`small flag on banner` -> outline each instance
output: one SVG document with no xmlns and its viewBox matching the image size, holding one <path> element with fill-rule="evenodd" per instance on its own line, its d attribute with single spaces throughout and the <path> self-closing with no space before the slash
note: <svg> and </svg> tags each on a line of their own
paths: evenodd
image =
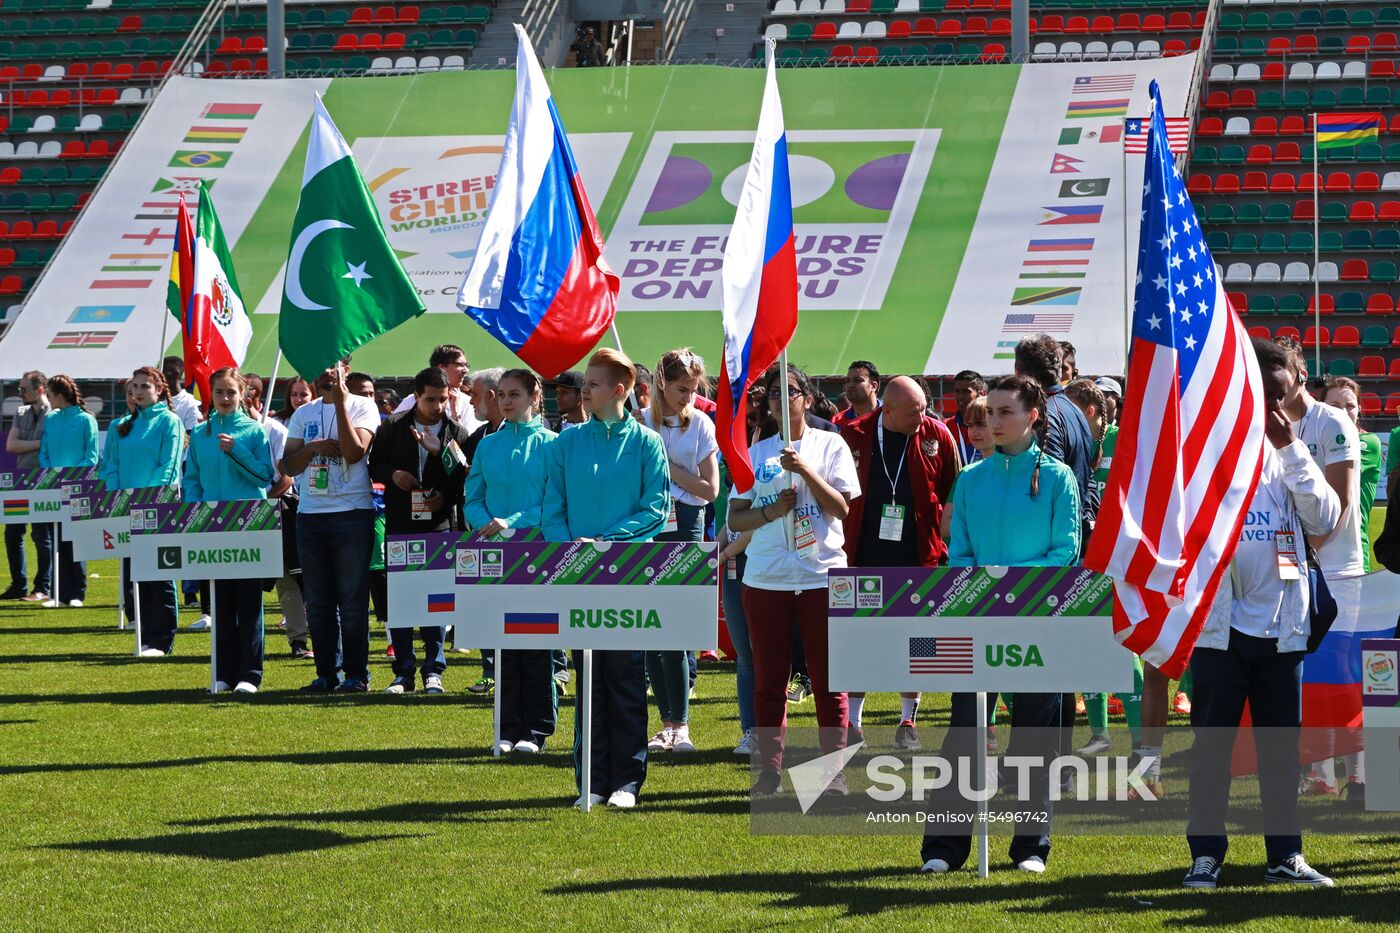
<svg viewBox="0 0 1400 933">
<path fill-rule="evenodd" d="M 1091 236 L 1082 238 L 1055 238 L 1033 239 L 1029 241 L 1028 252 L 1069 252 L 1092 251 L 1095 240 Z"/>
<path fill-rule="evenodd" d="M 427 594 L 427 612 L 432 613 L 452 612 L 455 611 L 455 593 L 443 593 L 441 594 Z"/>
<path fill-rule="evenodd" d="M 1116 143 L 1122 140 L 1123 128 L 1119 123 L 1114 123 L 1103 127 L 1099 133 L 1099 143 Z"/>
<path fill-rule="evenodd" d="M 214 103 L 205 108 L 201 118 L 208 119 L 251 120 L 256 116 L 262 105 L 257 103 Z"/>
<path fill-rule="evenodd" d="M 974 669 L 973 640 L 971 636 L 946 636 L 942 637 L 909 637 L 909 670 L 911 674 L 972 674 Z"/>
<path fill-rule="evenodd" d="M 116 335 L 115 331 L 65 331 L 56 333 L 48 345 L 48 349 L 97 349 L 104 348 L 110 345 Z"/>
<path fill-rule="evenodd" d="M 1104 93 L 1130 93 L 1135 85 L 1136 75 L 1131 74 L 1080 76 L 1075 79 L 1072 93 L 1076 95 Z"/>
<path fill-rule="evenodd" d="M 1050 170 L 1050 174 L 1075 173 L 1080 172 L 1080 169 L 1074 166 L 1081 164 L 1083 160 L 1062 154 L 1057 152 L 1053 156 Z"/>
<path fill-rule="evenodd" d="M 1130 103 L 1129 98 L 1118 98 L 1099 100 L 1070 101 L 1066 114 L 1066 119 L 1083 119 L 1124 116 Z"/>
<path fill-rule="evenodd" d="M 1129 154 L 1144 154 L 1147 150 L 1147 132 L 1150 122 L 1147 118 L 1134 118 L 1125 119 L 1123 126 L 1123 139 L 1125 152 Z M 1187 151 L 1190 138 L 1190 119 L 1185 117 L 1165 118 L 1169 150 L 1173 154 L 1181 154 Z"/>
<path fill-rule="evenodd" d="M 1103 205 L 1062 205 L 1041 207 L 1043 219 L 1038 225 L 1096 224 L 1100 222 L 1103 210 Z"/>
<path fill-rule="evenodd" d="M 1006 315 L 1001 331 L 1005 333 L 1068 332 L 1072 326 L 1074 317 L 1073 313 L 1046 313 L 1040 314 L 1014 313 Z"/>
<path fill-rule="evenodd" d="M 125 322 L 134 310 L 134 305 L 120 306 L 106 305 L 102 306 L 76 306 L 67 319 L 67 323 L 74 324 L 112 324 Z"/>
<path fill-rule="evenodd" d="M 1077 287 L 1049 287 L 1044 286 L 1015 288 L 1011 302 L 1013 306 L 1036 305 L 1078 305 L 1081 289 Z M 1072 315 L 1063 315 L 1071 320 L 1065 323 L 1072 321 Z"/>
<path fill-rule="evenodd" d="M 1058 141 L 1058 145 L 1074 145 L 1079 143 L 1083 132 L 1081 127 L 1067 127 L 1061 129 Z"/>
<path fill-rule="evenodd" d="M 177 151 L 167 165 L 174 167 L 180 167 L 214 169 L 221 168 L 227 164 L 231 153 L 223 151 L 199 150 L 195 151 Z"/>
<path fill-rule="evenodd" d="M 505 612 L 504 617 L 504 633 L 514 635 L 543 634 L 558 634 L 559 628 L 559 613 L 543 612 Z"/>
<path fill-rule="evenodd" d="M 28 500 L 23 499 L 13 500 L 8 499 L 3 501 L 3 511 L 6 516 L 14 516 L 27 515 L 29 511 L 29 505 Z"/>
<path fill-rule="evenodd" d="M 206 143 L 211 142 L 234 143 L 240 142 L 246 132 L 246 128 L 233 126 L 193 126 L 187 132 L 183 141 L 189 143 Z"/>
<path fill-rule="evenodd" d="M 1333 149 L 1349 147 L 1368 139 L 1378 139 L 1383 116 L 1379 113 L 1317 114 L 1316 121 L 1317 145 L 1318 149 Z"/>
</svg>

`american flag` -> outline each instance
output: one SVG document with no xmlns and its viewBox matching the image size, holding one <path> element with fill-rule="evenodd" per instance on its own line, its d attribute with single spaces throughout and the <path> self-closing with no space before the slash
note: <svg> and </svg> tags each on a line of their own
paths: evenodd
<svg viewBox="0 0 1400 933">
<path fill-rule="evenodd" d="M 909 669 L 911 674 L 973 674 L 973 639 L 969 636 L 949 636 L 945 637 L 909 637 Z"/>
<path fill-rule="evenodd" d="M 1131 92 L 1135 85 L 1136 75 L 1132 74 L 1081 76 L 1075 78 L 1072 93 L 1076 95 L 1121 92 Z"/>
<path fill-rule="evenodd" d="M 1005 316 L 1002 333 L 1024 333 L 1057 332 L 1068 333 L 1074 321 L 1074 313 L 1013 313 Z"/>
<path fill-rule="evenodd" d="M 1147 153 L 1149 118 L 1125 118 L 1124 125 L 1123 142 L 1126 154 L 1142 154 Z M 1170 153 L 1181 154 L 1188 150 L 1190 138 L 1190 117 L 1164 118 Z"/>
<path fill-rule="evenodd" d="M 1115 579 L 1114 630 L 1119 641 L 1170 676 L 1181 676 L 1232 557 L 1261 469 L 1264 443 L 1262 386 L 1257 362 L 1244 327 L 1229 305 L 1182 181 L 1168 150 L 1156 81 L 1151 84 L 1154 114 L 1142 199 L 1142 217 L 1127 387 L 1115 456 L 1084 564 Z"/>
</svg>

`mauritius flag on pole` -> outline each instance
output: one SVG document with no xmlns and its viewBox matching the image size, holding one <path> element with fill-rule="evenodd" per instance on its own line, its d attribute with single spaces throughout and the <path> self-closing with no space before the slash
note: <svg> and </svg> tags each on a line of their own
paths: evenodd
<svg viewBox="0 0 1400 933">
<path fill-rule="evenodd" d="M 234 272 L 229 250 L 206 182 L 201 181 L 197 221 L 195 225 L 189 294 L 182 317 L 183 348 L 187 378 L 198 388 L 200 396 L 207 407 L 211 399 L 209 377 L 220 368 L 242 365 L 252 335 L 252 326 L 244 305 Z"/>
<path fill-rule="evenodd" d="M 517 24 L 516 91 L 493 196 L 473 262 L 459 290 L 457 305 L 494 337 L 548 380 L 576 364 L 613 324 L 621 281 L 603 258 L 604 243 L 561 120 L 530 41 L 522 27 Z"/>
<path fill-rule="evenodd" d="M 774 66 L 774 42 L 768 39 L 766 80 L 754 147 L 724 256 L 721 276 L 723 289 L 724 367 L 720 377 L 718 400 L 718 439 L 736 489 L 744 493 L 753 487 L 754 477 L 748 453 L 746 390 L 779 356 L 790 341 L 797 327 L 798 297 L 794 228 L 785 126 Z"/>
<path fill-rule="evenodd" d="M 1367 139 L 1378 139 L 1382 122 L 1382 114 L 1377 113 L 1351 113 L 1316 114 L 1317 148 L 1322 149 L 1343 148 L 1356 145 Z"/>
<path fill-rule="evenodd" d="M 425 307 L 390 244 L 375 206 L 347 145 L 318 97 L 314 107 L 301 191 L 284 278 L 279 331 L 280 349 L 299 374 L 312 378 L 369 341 L 423 312 Z"/>
</svg>

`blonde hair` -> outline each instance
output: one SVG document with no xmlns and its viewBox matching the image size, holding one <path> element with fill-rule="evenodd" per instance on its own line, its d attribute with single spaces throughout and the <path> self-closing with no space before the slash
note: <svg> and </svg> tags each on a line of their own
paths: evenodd
<svg viewBox="0 0 1400 933">
<path fill-rule="evenodd" d="M 589 367 L 604 367 L 616 384 L 621 384 L 626 392 L 630 393 L 635 385 L 636 377 L 634 364 L 630 358 L 620 350 L 609 348 L 601 348 L 592 355 L 587 363 Z"/>
<path fill-rule="evenodd" d="M 986 426 L 988 418 L 986 395 L 974 397 L 969 403 L 964 411 L 963 420 L 965 425 L 972 426 Z"/>
<path fill-rule="evenodd" d="M 704 360 L 689 348 L 682 348 L 666 352 L 659 362 L 653 377 L 649 405 L 652 424 L 658 431 L 663 422 L 663 400 L 661 396 L 663 383 L 689 377 L 696 378 L 703 384 L 706 378 Z M 689 405 L 677 414 L 682 431 L 688 430 L 694 411 L 693 405 Z"/>
<path fill-rule="evenodd" d="M 226 379 L 233 382 L 238 390 L 238 400 L 234 413 L 241 412 L 247 414 L 246 398 L 247 378 L 237 367 L 222 367 L 211 374 L 209 378 L 210 398 L 209 403 L 212 407 L 212 397 L 214 384 L 217 380 Z M 212 417 L 206 420 L 206 436 L 212 436 Z"/>
</svg>

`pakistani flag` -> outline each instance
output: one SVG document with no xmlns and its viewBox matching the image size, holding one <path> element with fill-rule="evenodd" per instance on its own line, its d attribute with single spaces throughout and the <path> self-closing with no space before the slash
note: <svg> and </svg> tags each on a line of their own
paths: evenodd
<svg viewBox="0 0 1400 933">
<path fill-rule="evenodd" d="M 297 372 L 312 378 L 359 347 L 426 310 L 389 242 L 376 208 L 349 149 L 318 97 L 315 103 L 301 191 L 285 273 L 280 322 L 280 348 Z"/>
</svg>

